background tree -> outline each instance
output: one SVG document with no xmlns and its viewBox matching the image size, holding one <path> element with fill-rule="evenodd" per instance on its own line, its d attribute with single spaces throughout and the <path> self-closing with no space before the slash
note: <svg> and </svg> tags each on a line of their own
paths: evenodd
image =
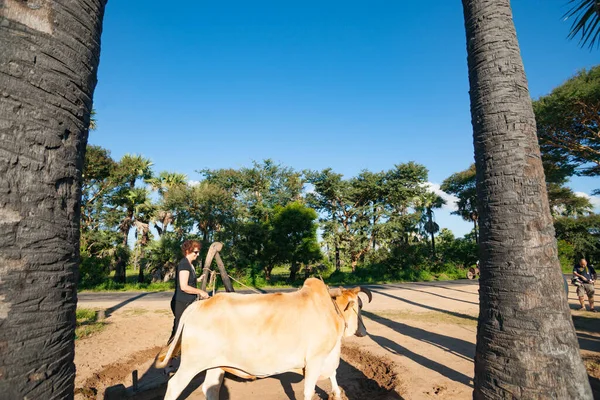
<svg viewBox="0 0 600 400">
<path fill-rule="evenodd" d="M 440 227 L 434 220 L 434 209 L 439 209 L 447 202 L 433 191 L 425 191 L 416 201 L 416 207 L 422 214 L 423 227 L 425 232 L 430 235 L 431 242 L 431 256 L 434 260 L 436 256 L 435 249 L 435 234 L 439 231 Z"/>
<path fill-rule="evenodd" d="M 135 212 L 138 205 L 148 201 L 148 194 L 145 188 L 135 187 L 139 180 L 146 181 L 152 178 L 152 161 L 141 156 L 126 154 L 120 160 L 115 170 L 114 177 L 117 186 L 112 196 L 111 202 L 122 214 L 119 224 L 119 230 L 122 236 L 121 248 L 119 254 L 121 255 L 116 261 L 114 278 L 115 282 L 125 282 L 125 271 L 128 258 L 125 256 L 128 251 L 128 239 L 130 230 L 134 225 L 136 216 Z"/>
<path fill-rule="evenodd" d="M 591 399 L 592 395 L 585 368 L 580 356 L 578 344 L 565 295 L 545 185 L 545 180 L 536 133 L 535 120 L 513 21 L 509 0 L 463 0 L 467 47 L 472 121 L 474 133 L 478 201 L 480 213 L 480 244 L 481 252 L 480 302 L 475 363 L 474 399 L 531 398 Z M 547 350 L 560 348 L 561 352 Z"/>
<path fill-rule="evenodd" d="M 230 263 L 249 270 L 254 274 L 256 270 L 264 270 L 268 280 L 275 259 L 273 254 L 269 250 L 270 231 L 276 207 L 284 207 L 290 203 L 301 199 L 304 182 L 301 173 L 267 159 L 260 163 L 256 162 L 249 168 L 245 167 L 238 170 L 227 169 L 217 170 L 204 170 L 198 171 L 204 175 L 206 183 L 218 188 L 231 200 L 229 208 L 230 212 L 227 219 L 228 225 L 219 236 L 219 240 L 225 242 L 227 248 L 231 249 L 228 255 Z"/>
<path fill-rule="evenodd" d="M 216 235 L 226 226 L 230 226 L 233 219 L 235 210 L 234 199 L 223 188 L 208 182 L 204 181 L 196 185 L 176 185 L 164 197 L 164 207 L 172 211 L 175 227 L 182 232 L 191 232 L 194 228 L 199 231 L 203 241 L 207 244 L 218 239 Z"/>
<path fill-rule="evenodd" d="M 338 262 L 337 253 L 346 252 L 351 264 L 352 272 L 356 270 L 359 261 L 375 248 L 376 238 L 379 238 L 380 246 L 399 235 L 403 235 L 411 229 L 407 226 L 409 211 L 415 199 L 425 192 L 423 185 L 427 178 L 427 171 L 424 166 L 411 162 L 397 165 L 391 170 L 375 173 L 363 170 L 357 177 L 346 179 L 329 169 L 321 171 L 306 171 L 305 175 L 309 183 L 313 185 L 314 190 L 307 194 L 307 203 L 321 213 L 326 223 L 324 233 L 333 236 L 330 241 L 334 243 L 337 266 Z"/>
<path fill-rule="evenodd" d="M 272 253 L 274 253 L 276 262 L 280 264 L 290 263 L 290 271 L 289 282 L 295 282 L 300 263 L 305 264 L 313 263 L 321 258 L 320 248 L 317 240 L 317 215 L 316 211 L 298 202 L 292 202 L 284 207 L 276 206 L 271 226 L 270 239 L 270 245 Z"/>
<path fill-rule="evenodd" d="M 472 222 L 475 236 L 475 240 L 478 244 L 478 225 L 479 213 L 477 207 L 476 174 L 475 164 L 471 164 L 467 170 L 461 171 L 453 174 L 442 182 L 440 189 L 447 193 L 454 195 L 458 198 L 456 211 L 452 211 L 451 214 L 458 215 L 463 218 L 463 220 Z"/>
<path fill-rule="evenodd" d="M 80 246 L 81 264 L 79 270 L 79 282 L 82 286 L 100 284 L 108 274 L 110 266 L 113 262 L 114 250 L 120 238 L 117 230 L 111 227 L 114 216 L 109 204 L 111 196 L 116 184 L 113 177 L 117 164 L 110 156 L 109 151 L 98 146 L 87 146 L 82 177 L 81 219 L 80 228 Z"/>
<path fill-rule="evenodd" d="M 542 152 L 547 159 L 554 164 L 556 169 L 564 175 L 574 174 L 589 176 L 600 176 L 600 66 L 596 66 L 587 71 L 583 70 L 563 84 L 553 90 L 549 95 L 541 97 L 533 103 L 537 124 L 537 131 Z"/>
<path fill-rule="evenodd" d="M 150 192 L 148 188 L 136 188 L 129 192 L 129 203 L 134 204 L 133 217 L 133 222 L 132 227 L 136 230 L 134 231 L 135 241 L 134 248 L 133 267 L 138 269 L 138 283 L 144 282 L 144 271 L 146 264 L 146 248 L 150 243 L 152 236 L 150 230 L 150 226 L 155 217 L 156 206 L 152 201 L 150 197 Z"/>
<path fill-rule="evenodd" d="M 2 238 L 0 242 L 0 267 L 2 274 L 0 285 L 0 340 L 2 344 L 0 391 L 1 397 L 11 399 L 52 399 L 73 398 L 75 367 L 73 362 L 76 298 L 76 273 L 79 260 L 79 239 L 81 178 L 100 49 L 100 38 L 105 0 L 38 2 L 4 1 L 0 7 L 0 86 L 4 92 L 0 99 L 0 119 L 2 123 L 2 150 L 4 155 L 0 159 L 0 215 Z"/>
<path fill-rule="evenodd" d="M 158 193 L 160 200 L 155 210 L 153 222 L 155 228 L 159 236 L 161 236 L 166 233 L 170 225 L 173 221 L 173 213 L 165 205 L 165 201 L 170 189 L 177 187 L 184 187 L 187 183 L 187 176 L 181 173 L 161 171 L 158 176 L 148 179 L 148 183 L 152 189 Z"/>
<path fill-rule="evenodd" d="M 322 224 L 324 224 L 324 237 L 329 240 L 333 244 L 335 261 L 334 262 L 336 270 L 340 271 L 341 263 L 340 253 L 343 246 L 343 235 L 351 219 L 352 215 L 348 198 L 350 189 L 347 181 L 343 180 L 343 176 L 333 172 L 330 168 L 322 171 L 305 171 L 305 175 L 309 183 L 313 185 L 314 191 L 307 194 L 307 204 L 316 210 L 323 214 Z"/>
<path fill-rule="evenodd" d="M 572 265 L 577 258 L 585 257 L 590 262 L 596 264 L 600 261 L 600 216 L 595 214 L 584 216 L 579 216 L 575 218 L 559 217 L 555 219 L 556 235 L 557 239 L 568 244 L 573 256 L 568 262 L 567 266 Z"/>
</svg>

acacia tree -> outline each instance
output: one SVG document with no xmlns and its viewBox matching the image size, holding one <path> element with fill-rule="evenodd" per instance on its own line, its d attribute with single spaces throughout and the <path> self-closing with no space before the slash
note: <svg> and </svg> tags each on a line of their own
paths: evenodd
<svg viewBox="0 0 600 400">
<path fill-rule="evenodd" d="M 478 243 L 478 224 L 479 214 L 477 208 L 476 173 L 475 164 L 471 164 L 468 169 L 453 174 L 442 182 L 440 189 L 447 193 L 452 194 L 458 197 L 457 206 L 457 210 L 451 212 L 451 214 L 458 215 L 464 220 L 473 222 L 473 228 L 475 235 L 475 242 Z"/>
<path fill-rule="evenodd" d="M 267 159 L 260 163 L 254 161 L 252 167 L 245 167 L 238 170 L 229 169 L 209 170 L 198 171 L 206 177 L 205 182 L 223 190 L 231 204 L 227 221 L 228 227 L 219 233 L 219 240 L 227 242 L 227 248 L 231 250 L 230 255 L 234 264 L 251 266 L 263 269 L 269 264 L 271 258 L 267 250 L 269 239 L 269 227 L 277 206 L 285 207 L 289 203 L 300 199 L 304 183 L 301 174 L 293 169 L 273 162 Z"/>
<path fill-rule="evenodd" d="M 3 1 L 0 7 L 0 85 L 2 93 L 0 97 L 0 154 L 0 233 L 0 348 L 0 394 L 5 399 L 60 399 L 73 397 L 75 367 L 73 362 L 76 297 L 76 273 L 79 256 L 79 238 L 81 178 L 100 49 L 100 38 L 105 0 L 73 1 L 65 0 L 52 2 Z"/>
<path fill-rule="evenodd" d="M 98 146 L 87 146 L 82 177 L 81 222 L 81 243 L 80 247 L 83 253 L 91 255 L 98 255 L 108 247 L 114 247 L 114 240 L 107 240 L 109 235 L 105 235 L 110 231 L 106 228 L 109 211 L 107 205 L 111 191 L 116 187 L 112 176 L 116 167 L 116 163 L 110 156 L 109 151 Z"/>
<path fill-rule="evenodd" d="M 338 264 L 338 251 L 342 249 L 346 252 L 354 273 L 360 259 L 375 248 L 376 238 L 389 240 L 392 232 L 398 235 L 399 228 L 404 228 L 405 216 L 415 199 L 419 198 L 425 191 L 423 185 L 427 177 L 427 168 L 412 162 L 396 165 L 392 170 L 375 173 L 363 171 L 356 177 L 346 179 L 328 169 L 321 171 L 305 171 L 306 180 L 314 186 L 314 192 L 307 194 L 307 201 L 310 206 L 322 213 L 325 219 L 325 232 L 332 236 L 336 254 L 336 269 Z"/>
<path fill-rule="evenodd" d="M 480 310 L 478 322 L 474 386 L 474 399 L 539 398 L 591 399 L 592 395 L 585 368 L 580 357 L 578 343 L 564 291 L 539 148 L 537 141 L 535 120 L 513 21 L 509 0 L 463 0 L 467 47 L 472 121 L 474 136 L 477 188 L 480 212 Z"/>
<path fill-rule="evenodd" d="M 581 71 L 575 76 L 553 90 L 550 94 L 541 97 L 533 103 L 537 125 L 537 131 L 542 151 L 546 158 L 553 162 L 566 174 L 574 174 L 590 176 L 600 176 L 600 66 L 596 66 L 587 71 Z"/>
<path fill-rule="evenodd" d="M 215 234 L 226 226 L 230 225 L 235 209 L 233 199 L 223 188 L 208 182 L 204 181 L 196 185 L 181 185 L 173 186 L 165 195 L 163 203 L 164 208 L 170 210 L 173 215 L 175 228 L 183 232 L 190 232 L 197 228 L 202 237 L 203 241 L 208 242 L 215 240 Z"/>
</svg>

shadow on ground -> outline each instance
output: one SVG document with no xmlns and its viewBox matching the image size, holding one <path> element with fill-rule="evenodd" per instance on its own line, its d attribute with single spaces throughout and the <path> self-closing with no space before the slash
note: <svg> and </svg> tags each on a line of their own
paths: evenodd
<svg viewBox="0 0 600 400">
<path fill-rule="evenodd" d="M 344 399 L 351 400 L 361 400 L 365 399 L 380 400 L 404 400 L 398 393 L 401 387 L 394 364 L 389 359 L 381 358 L 353 346 L 344 346 L 342 350 L 342 357 L 337 372 L 337 380 L 344 393 Z M 275 381 L 269 387 L 271 391 L 275 390 L 272 385 L 280 386 L 280 398 L 289 400 L 302 399 L 303 387 L 303 378 L 300 374 L 292 373 L 286 373 L 254 381 L 243 380 L 227 373 L 220 394 L 220 400 L 232 399 L 232 385 L 236 385 L 236 397 L 240 399 L 240 391 L 246 392 L 261 391 L 260 385 L 268 385 L 270 381 Z M 123 399 L 146 400 L 163 399 L 166 391 L 168 378 L 164 373 L 164 369 L 157 369 L 152 365 L 143 373 L 138 382 L 137 391 L 132 387 L 127 388 L 121 384 L 108 387 L 104 393 L 104 400 Z M 201 372 L 193 379 L 178 399 L 182 400 L 200 392 L 205 373 Z M 320 381 L 315 389 L 317 399 L 328 399 L 329 395 L 323 387 L 329 388 L 329 381 Z M 135 369 L 136 365 L 131 365 L 127 371 L 126 366 L 121 366 L 121 370 L 125 373 L 129 370 Z"/>
</svg>

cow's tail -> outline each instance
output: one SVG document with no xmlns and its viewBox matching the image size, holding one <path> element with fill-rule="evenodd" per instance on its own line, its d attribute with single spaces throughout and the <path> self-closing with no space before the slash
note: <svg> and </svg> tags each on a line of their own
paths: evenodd
<svg viewBox="0 0 600 400">
<path fill-rule="evenodd" d="M 185 322 L 185 314 L 190 308 L 189 306 L 184 312 L 180 320 L 175 334 L 171 342 L 166 346 L 162 348 L 155 361 L 155 368 L 165 368 L 174 354 L 176 354 L 180 351 L 181 343 L 181 336 Z"/>
</svg>

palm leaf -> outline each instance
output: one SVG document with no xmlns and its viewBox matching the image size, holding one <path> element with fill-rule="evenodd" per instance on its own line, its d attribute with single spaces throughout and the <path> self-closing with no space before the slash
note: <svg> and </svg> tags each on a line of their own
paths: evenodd
<svg viewBox="0 0 600 400">
<path fill-rule="evenodd" d="M 590 49 L 600 43 L 600 0 L 571 0 L 568 2 L 574 4 L 571 9 L 564 14 L 563 18 L 566 20 L 570 18 L 574 18 L 568 38 L 573 39 L 581 33 L 581 37 L 579 42 L 582 47 L 588 42 Z"/>
</svg>

